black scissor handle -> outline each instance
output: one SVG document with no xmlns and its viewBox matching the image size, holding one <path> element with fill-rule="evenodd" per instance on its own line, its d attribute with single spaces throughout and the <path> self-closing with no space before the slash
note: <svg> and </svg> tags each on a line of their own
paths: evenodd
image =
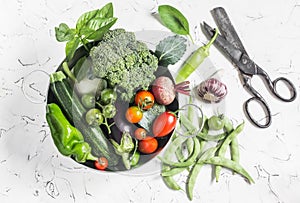
<svg viewBox="0 0 300 203">
<path fill-rule="evenodd" d="M 272 82 L 272 86 L 273 86 L 271 89 L 276 97 L 285 102 L 291 102 L 295 100 L 297 94 L 296 93 L 296 89 L 292 82 L 286 78 L 284 77 L 280 77 L 276 79 Z M 285 98 L 280 95 L 277 91 L 276 86 L 277 88 L 277 84 L 279 81 L 283 82 L 289 90 L 290 92 L 290 98 Z"/>
<path fill-rule="evenodd" d="M 246 115 L 251 122 L 256 126 L 260 128 L 266 128 L 270 126 L 271 122 L 271 113 L 269 108 L 265 101 L 261 98 L 257 97 L 253 97 L 249 99 L 244 103 L 244 110 Z M 261 106 L 264 111 L 266 116 L 265 115 L 266 122 L 263 124 L 260 123 L 259 120 L 254 119 L 249 110 L 249 103 L 252 102 L 256 102 Z"/>
<path fill-rule="evenodd" d="M 267 73 L 261 68 L 256 65 L 255 67 L 257 72 L 256 74 L 261 76 L 265 81 L 269 89 L 273 94 L 276 97 L 282 101 L 287 102 L 291 102 L 295 100 L 297 95 L 295 86 L 293 84 L 291 81 L 284 77 L 279 77 L 272 81 Z M 280 94 L 277 91 L 277 85 L 280 81 L 288 88 L 290 93 L 290 97 L 288 98 L 284 97 Z"/>
</svg>

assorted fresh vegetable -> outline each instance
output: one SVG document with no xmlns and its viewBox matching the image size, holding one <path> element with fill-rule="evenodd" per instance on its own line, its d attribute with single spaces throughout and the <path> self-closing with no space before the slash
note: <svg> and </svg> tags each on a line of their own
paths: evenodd
<svg viewBox="0 0 300 203">
<path fill-rule="evenodd" d="M 94 168 L 101 170 L 127 170 L 140 166 L 140 157 L 150 155 L 159 151 L 161 140 L 168 140 L 178 123 L 188 132 L 194 132 L 197 127 L 192 124 L 195 116 L 193 110 L 188 110 L 188 116 L 182 115 L 178 119 L 177 114 L 180 110 L 177 105 L 174 113 L 169 107 L 179 102 L 175 100 L 178 93 L 189 95 L 190 91 L 188 78 L 209 54 L 209 49 L 218 35 L 217 29 L 215 36 L 205 45 L 196 50 L 185 62 L 179 71 L 175 81 L 169 76 L 156 74 L 159 68 L 165 68 L 178 62 L 185 53 L 187 38 L 178 35 L 189 36 L 193 42 L 188 21 L 180 11 L 170 5 L 160 5 L 158 11 L 161 22 L 175 34 L 160 41 L 155 51 L 149 50 L 145 43 L 136 40 L 134 33 L 121 28 L 110 30 L 118 18 L 113 17 L 113 8 L 112 3 L 108 3 L 103 8 L 85 13 L 77 20 L 76 28 L 69 28 L 64 22 L 55 28 L 56 39 L 61 42 L 66 42 L 66 59 L 62 64 L 62 70 L 51 74 L 50 79 L 50 89 L 58 104 L 52 103 L 47 104 L 47 112 L 46 116 L 54 142 L 60 153 L 66 156 L 70 156 L 80 163 L 94 160 Z M 254 182 L 250 175 L 239 163 L 240 157 L 237 136 L 243 130 L 244 122 L 235 127 L 225 115 L 221 114 L 205 118 L 202 130 L 195 136 L 184 136 L 174 133 L 172 140 L 161 159 L 162 163 L 161 175 L 167 186 L 174 190 L 183 190 L 176 180 L 176 175 L 185 172 L 189 174 L 186 183 L 186 191 L 188 198 L 192 200 L 194 187 L 199 173 L 203 165 L 207 164 L 214 165 L 216 182 L 220 179 L 220 172 L 223 167 L 230 169 L 246 178 L 250 184 Z M 200 83 L 196 90 L 198 94 L 204 101 L 218 102 L 225 98 L 227 91 L 226 85 L 213 77 Z M 75 52 L 80 45 L 84 47 L 86 54 L 72 62 Z M 230 152 L 230 159 L 225 157 L 228 148 Z M 215 144 L 207 148 L 207 142 Z"/>
</svg>

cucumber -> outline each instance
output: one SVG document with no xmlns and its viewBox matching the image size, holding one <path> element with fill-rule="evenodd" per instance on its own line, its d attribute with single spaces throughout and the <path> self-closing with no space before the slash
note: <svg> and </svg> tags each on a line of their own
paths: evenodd
<svg viewBox="0 0 300 203">
<path fill-rule="evenodd" d="M 118 156 L 116 155 L 113 147 L 109 140 L 107 139 L 102 130 L 99 126 L 90 126 L 86 123 L 85 118 L 86 109 L 85 109 L 76 93 L 73 90 L 65 75 L 62 71 L 51 73 L 50 78 L 50 88 L 62 109 L 65 113 L 70 122 L 72 122 L 75 127 L 83 134 L 85 142 L 86 142 L 91 146 L 93 155 L 99 157 L 103 156 L 107 158 L 109 166 L 116 166 L 118 163 Z"/>
</svg>

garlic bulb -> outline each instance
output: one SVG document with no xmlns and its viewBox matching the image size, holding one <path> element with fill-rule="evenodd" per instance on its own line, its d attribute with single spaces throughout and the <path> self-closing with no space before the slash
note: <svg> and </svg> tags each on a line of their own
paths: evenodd
<svg viewBox="0 0 300 203">
<path fill-rule="evenodd" d="M 227 88 L 225 84 L 214 78 L 210 78 L 200 83 L 197 88 L 197 92 L 200 97 L 204 100 L 211 102 L 219 102 L 226 96 L 227 92 Z"/>
</svg>

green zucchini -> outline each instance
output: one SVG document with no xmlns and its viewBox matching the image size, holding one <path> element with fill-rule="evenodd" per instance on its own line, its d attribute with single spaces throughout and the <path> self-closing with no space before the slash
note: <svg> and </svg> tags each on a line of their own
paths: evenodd
<svg viewBox="0 0 300 203">
<path fill-rule="evenodd" d="M 113 147 L 109 140 L 108 140 L 99 126 L 89 126 L 84 119 L 86 111 L 79 98 L 72 88 L 66 77 L 62 71 L 51 73 L 50 78 L 50 86 L 51 90 L 55 96 L 59 104 L 65 112 L 65 114 L 70 121 L 74 123 L 73 124 L 83 135 L 86 142 L 91 146 L 93 155 L 98 157 L 105 156 L 108 160 L 109 166 L 113 166 L 117 165 L 118 161 L 118 156 L 116 155 Z"/>
</svg>

